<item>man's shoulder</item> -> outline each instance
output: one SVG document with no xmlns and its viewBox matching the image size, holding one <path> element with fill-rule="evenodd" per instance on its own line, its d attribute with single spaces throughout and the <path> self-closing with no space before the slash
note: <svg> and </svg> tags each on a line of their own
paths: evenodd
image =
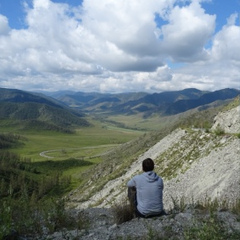
<svg viewBox="0 0 240 240">
<path fill-rule="evenodd" d="M 142 177 L 143 174 L 138 174 L 133 177 L 134 179 L 138 179 Z"/>
<path fill-rule="evenodd" d="M 140 181 L 145 178 L 143 173 L 135 175 L 132 179 L 135 181 Z"/>
</svg>

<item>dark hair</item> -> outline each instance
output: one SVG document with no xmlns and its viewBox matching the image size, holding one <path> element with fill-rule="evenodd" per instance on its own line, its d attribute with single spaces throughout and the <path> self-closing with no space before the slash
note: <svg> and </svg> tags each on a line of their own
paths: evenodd
<svg viewBox="0 0 240 240">
<path fill-rule="evenodd" d="M 148 159 L 143 160 L 142 164 L 142 168 L 144 172 L 152 171 L 154 168 L 154 163 L 152 159 L 150 158 L 146 158 Z"/>
</svg>

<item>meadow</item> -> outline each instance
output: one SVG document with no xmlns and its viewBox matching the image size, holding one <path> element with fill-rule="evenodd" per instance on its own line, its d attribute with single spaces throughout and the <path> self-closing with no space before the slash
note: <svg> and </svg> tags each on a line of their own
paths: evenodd
<svg viewBox="0 0 240 240">
<path fill-rule="evenodd" d="M 30 158 L 34 161 L 42 161 L 45 159 L 39 155 L 42 152 L 51 150 L 59 150 L 63 150 L 62 153 L 67 151 L 69 155 L 66 157 L 71 157 L 79 152 L 80 156 L 83 155 L 89 156 L 94 155 L 102 151 L 105 148 L 96 148 L 99 146 L 105 145 L 109 145 L 109 147 L 126 142 L 143 134 L 143 131 L 126 129 L 103 123 L 98 122 L 90 119 L 92 126 L 75 129 L 75 132 L 71 134 L 51 131 L 44 131 L 22 130 L 19 128 L 10 127 L 10 128 L 5 127 L 4 124 L 0 124 L 0 133 L 13 133 L 22 136 L 21 140 L 23 144 L 22 146 L 11 150 L 12 151 L 21 155 L 21 156 Z M 55 152 L 56 156 L 52 151 L 51 156 L 61 159 L 65 158 L 64 154 L 60 156 L 57 151 Z M 82 149 L 86 147 L 92 147 L 92 151 L 83 151 Z"/>
<path fill-rule="evenodd" d="M 88 119 L 91 123 L 91 127 L 84 127 L 75 129 L 74 133 L 65 133 L 50 131 L 21 130 L 18 125 L 7 128 L 4 123 L 0 125 L 0 133 L 9 134 L 14 134 L 20 136 L 19 142 L 16 146 L 12 146 L 9 150 L 12 153 L 19 155 L 25 161 L 30 162 L 31 166 L 38 169 L 38 172 L 50 175 L 54 172 L 58 171 L 65 176 L 71 177 L 72 181 L 72 186 L 73 188 L 77 186 L 82 173 L 90 167 L 102 161 L 101 155 L 120 144 L 127 142 L 142 135 L 144 132 L 137 130 L 133 130 L 117 127 L 112 124 L 108 124 L 94 120 Z"/>
</svg>

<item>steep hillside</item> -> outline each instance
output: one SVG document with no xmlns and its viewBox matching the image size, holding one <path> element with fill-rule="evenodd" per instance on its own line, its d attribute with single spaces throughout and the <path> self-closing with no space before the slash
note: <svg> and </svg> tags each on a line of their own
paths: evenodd
<svg viewBox="0 0 240 240">
<path fill-rule="evenodd" d="M 50 99 L 50 98 L 43 95 L 36 94 L 20 90 L 16 89 L 12 89 L 0 88 L 0 102 L 22 103 L 31 102 L 46 104 L 51 106 L 59 108 L 63 108 L 64 106 L 59 102 L 58 102 L 54 99 Z"/>
<path fill-rule="evenodd" d="M 240 198 L 240 190 L 239 186 L 240 182 L 239 148 L 240 144 L 239 133 L 239 122 L 234 119 L 239 119 L 239 106 L 224 113 L 220 113 L 215 119 L 215 125 L 220 126 L 223 124 L 217 119 L 226 119 L 222 122 L 227 122 L 228 128 L 228 132 L 220 131 L 216 131 L 214 125 L 210 132 L 202 129 L 176 129 L 156 143 L 152 146 L 147 146 L 145 141 L 142 144 L 142 151 L 138 151 L 139 155 L 136 154 L 128 159 L 127 152 L 119 151 L 122 155 L 125 154 L 127 161 L 123 161 L 122 164 L 107 164 L 107 169 L 100 169 L 96 168 L 90 180 L 85 184 L 85 188 L 81 188 L 70 194 L 70 205 L 80 208 L 86 208 L 90 206 L 109 207 L 117 201 L 126 198 L 127 193 L 126 188 L 126 182 L 134 175 L 141 172 L 141 163 L 143 159 L 150 157 L 154 159 L 156 164 L 156 172 L 163 177 L 165 183 L 164 202 L 166 209 L 170 209 L 173 203 L 172 199 L 184 198 L 186 202 L 202 200 L 209 198 L 228 199 L 230 202 Z M 238 117 L 234 117 L 237 113 Z M 126 151 L 128 146 L 125 146 Z"/>
<path fill-rule="evenodd" d="M 0 88 L 0 120 L 3 120 L 4 124 L 10 125 L 18 126 L 22 129 L 54 130 L 55 131 L 71 132 L 71 128 L 75 126 L 79 126 L 83 127 L 91 125 L 83 118 L 84 116 L 82 113 L 74 111 L 66 106 L 57 102 L 53 99 L 38 95 L 18 90 L 6 89 Z"/>
</svg>

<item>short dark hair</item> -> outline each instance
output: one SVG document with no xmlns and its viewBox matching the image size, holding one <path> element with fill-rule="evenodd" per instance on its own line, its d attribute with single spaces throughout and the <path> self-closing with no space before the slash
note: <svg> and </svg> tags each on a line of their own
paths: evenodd
<svg viewBox="0 0 240 240">
<path fill-rule="evenodd" d="M 147 159 L 143 160 L 142 164 L 142 168 L 144 172 L 152 171 L 154 168 L 154 163 L 152 159 L 150 158 L 145 158 Z"/>
</svg>

